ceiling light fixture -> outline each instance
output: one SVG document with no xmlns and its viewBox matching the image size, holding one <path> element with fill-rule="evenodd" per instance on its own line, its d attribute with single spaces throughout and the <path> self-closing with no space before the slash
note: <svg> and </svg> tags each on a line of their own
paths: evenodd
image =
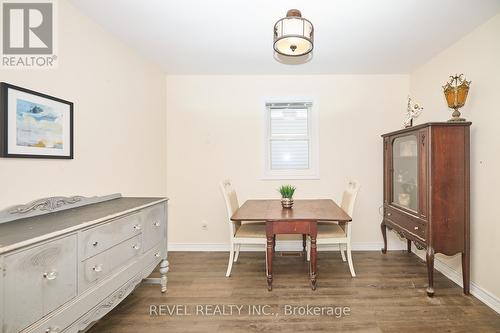
<svg viewBox="0 0 500 333">
<path fill-rule="evenodd" d="M 286 56 L 302 56 L 310 53 L 313 49 L 314 30 L 313 25 L 310 21 L 302 17 L 301 12 L 296 9 L 289 9 L 286 17 L 278 20 L 274 26 L 274 42 L 273 49 L 279 54 Z"/>
</svg>

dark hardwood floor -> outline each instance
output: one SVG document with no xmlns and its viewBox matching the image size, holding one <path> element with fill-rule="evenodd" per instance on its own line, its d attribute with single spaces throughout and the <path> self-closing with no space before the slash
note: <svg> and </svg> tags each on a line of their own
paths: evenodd
<svg viewBox="0 0 500 333">
<path fill-rule="evenodd" d="M 308 268 L 303 257 L 275 256 L 273 291 L 267 292 L 264 262 L 264 253 L 241 252 L 239 262 L 234 264 L 231 278 L 224 277 L 229 254 L 220 252 L 170 252 L 169 257 L 170 266 L 168 292 L 162 296 L 157 285 L 141 285 L 115 309 L 93 326 L 88 333 L 106 333 L 207 332 L 230 333 L 247 332 L 414 332 L 500 332 L 500 315 L 489 308 L 472 296 L 464 296 L 461 288 L 436 271 L 434 286 L 437 294 L 432 298 L 426 296 L 425 288 L 427 281 L 426 265 L 417 256 L 400 251 L 389 251 L 386 255 L 376 252 L 353 252 L 353 259 L 357 277 L 351 278 L 347 264 L 342 262 L 339 252 L 318 252 L 318 276 L 317 291 L 312 291 L 309 285 Z M 172 310 L 174 305 L 179 305 L 180 315 L 167 315 L 150 316 L 150 306 L 164 304 L 163 311 Z M 225 305 L 226 315 L 217 313 L 214 307 L 210 316 L 195 312 L 203 305 Z M 299 315 L 307 305 L 323 307 L 323 315 Z M 339 318 L 330 312 L 328 307 L 349 307 L 350 314 Z M 272 315 L 248 315 L 248 305 Z M 230 305 L 242 305 L 241 316 L 233 306 L 233 315 L 229 314 Z M 296 315 L 288 315 L 286 305 L 296 306 Z M 191 316 L 183 316 L 184 308 Z M 202 307 L 204 314 L 210 309 Z"/>
</svg>

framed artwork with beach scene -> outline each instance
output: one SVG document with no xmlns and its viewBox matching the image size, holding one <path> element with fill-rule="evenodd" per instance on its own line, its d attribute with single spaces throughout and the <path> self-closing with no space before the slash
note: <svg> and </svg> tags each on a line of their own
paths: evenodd
<svg viewBox="0 0 500 333">
<path fill-rule="evenodd" d="M 27 158 L 46 158 L 73 159 L 73 103 L 57 98 L 2 82 L 0 86 L 0 157 Z"/>
</svg>

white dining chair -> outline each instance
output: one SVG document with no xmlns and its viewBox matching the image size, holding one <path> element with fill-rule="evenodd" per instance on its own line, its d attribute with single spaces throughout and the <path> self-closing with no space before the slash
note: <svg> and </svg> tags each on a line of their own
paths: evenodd
<svg viewBox="0 0 500 333">
<path fill-rule="evenodd" d="M 344 252 L 345 249 L 347 253 L 347 260 L 352 278 L 356 276 L 352 261 L 351 246 L 351 236 L 352 230 L 351 223 L 349 222 L 341 224 L 329 222 L 318 222 L 317 245 L 329 245 L 338 244 L 341 254 L 343 262 L 347 261 Z M 348 184 L 348 188 L 344 191 L 341 204 L 341 208 L 352 218 L 356 199 L 360 186 L 360 184 L 356 181 L 351 180 Z M 311 249 L 310 237 L 307 238 L 307 259 L 310 260 L 310 247 Z"/>
<path fill-rule="evenodd" d="M 226 180 L 220 183 L 220 187 L 224 197 L 225 201 L 228 219 L 230 238 L 229 260 L 226 275 L 228 278 L 231 274 L 233 262 L 237 262 L 239 255 L 241 245 L 262 245 L 262 248 L 265 252 L 267 243 L 265 227 L 265 223 L 261 222 L 245 223 L 231 221 L 231 217 L 239 207 L 237 196 L 229 180 Z"/>
</svg>

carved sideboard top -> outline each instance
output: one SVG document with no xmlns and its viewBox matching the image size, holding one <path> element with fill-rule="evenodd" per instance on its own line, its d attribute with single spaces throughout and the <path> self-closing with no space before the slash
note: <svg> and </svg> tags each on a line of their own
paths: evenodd
<svg viewBox="0 0 500 333">
<path fill-rule="evenodd" d="M 13 206 L 1 211 L 0 212 L 0 223 L 10 222 L 18 219 L 36 216 L 62 210 L 69 209 L 106 201 L 116 199 L 121 197 L 121 194 L 116 193 L 110 195 L 99 197 L 100 196 L 90 197 L 77 196 L 67 197 L 61 197 L 61 196 L 38 199 L 25 204 Z"/>
<path fill-rule="evenodd" d="M 0 211 L 0 254 L 7 252 L 38 242 L 82 229 L 123 215 L 130 214 L 147 207 L 167 201 L 167 198 L 154 198 L 122 197 L 119 193 L 106 196 L 85 198 L 81 196 L 65 197 L 54 197 L 36 200 L 24 205 L 17 205 Z"/>
</svg>

